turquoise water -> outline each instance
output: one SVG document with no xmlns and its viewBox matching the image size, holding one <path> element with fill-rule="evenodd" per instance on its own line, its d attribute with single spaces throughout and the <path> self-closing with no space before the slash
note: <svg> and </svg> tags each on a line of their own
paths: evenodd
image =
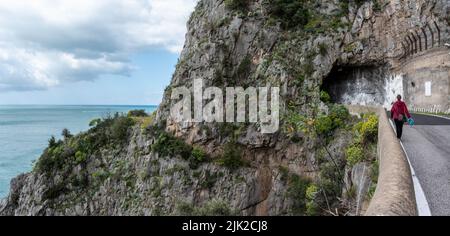
<svg viewBox="0 0 450 236">
<path fill-rule="evenodd" d="M 62 129 L 67 128 L 73 134 L 88 130 L 90 121 L 95 118 L 100 118 L 116 112 L 121 112 L 125 113 L 134 109 L 144 109 L 148 112 L 154 111 L 157 106 L 40 106 L 36 105 L 32 106 L 10 106 L 0 105 L 0 198 L 6 197 L 9 191 L 9 184 L 11 179 L 21 173 L 27 172 L 32 169 L 33 161 L 39 157 L 47 145 L 49 137 L 53 136 L 60 138 Z"/>
</svg>

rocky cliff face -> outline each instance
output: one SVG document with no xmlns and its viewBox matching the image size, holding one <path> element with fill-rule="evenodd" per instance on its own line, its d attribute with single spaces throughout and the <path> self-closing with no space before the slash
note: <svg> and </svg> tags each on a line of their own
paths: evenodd
<svg viewBox="0 0 450 236">
<path fill-rule="evenodd" d="M 188 23 L 186 42 L 171 83 L 157 112 L 152 118 L 136 118 L 114 117 L 98 122 L 90 131 L 62 141 L 50 144 L 32 172 L 20 176 L 12 181 L 10 196 L 0 204 L 0 215 L 215 215 L 228 214 L 251 215 L 284 215 L 353 214 L 357 213 L 355 200 L 364 201 L 369 190 L 359 191 L 355 197 L 355 189 L 362 189 L 354 179 L 364 163 L 349 163 L 345 150 L 356 142 L 351 128 L 357 121 L 343 107 L 329 103 L 326 95 L 320 92 L 324 79 L 333 80 L 332 72 L 348 66 L 383 67 L 387 72 L 395 67 L 398 59 L 404 54 L 400 41 L 410 29 L 432 20 L 445 24 L 449 23 L 446 10 L 450 4 L 442 0 L 426 1 L 340 1 L 336 0 L 296 1 L 257 0 L 253 1 L 213 0 L 201 0 Z M 221 87 L 278 86 L 281 90 L 281 129 L 273 134 L 260 134 L 259 124 L 197 123 L 177 123 L 170 119 L 171 91 L 178 86 L 192 87 L 193 79 L 204 79 L 204 85 Z M 374 150 L 369 148 L 362 153 L 366 161 L 373 160 Z"/>
</svg>

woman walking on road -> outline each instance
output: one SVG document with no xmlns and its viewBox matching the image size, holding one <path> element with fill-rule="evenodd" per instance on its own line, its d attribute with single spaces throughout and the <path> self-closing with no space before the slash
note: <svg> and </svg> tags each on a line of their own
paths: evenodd
<svg viewBox="0 0 450 236">
<path fill-rule="evenodd" d="M 411 119 L 411 116 L 409 112 L 406 104 L 402 101 L 402 97 L 403 96 L 399 95 L 397 96 L 397 100 L 393 105 L 391 111 L 391 119 L 393 119 L 396 127 L 397 139 L 401 139 L 403 131 L 403 125 Z"/>
</svg>

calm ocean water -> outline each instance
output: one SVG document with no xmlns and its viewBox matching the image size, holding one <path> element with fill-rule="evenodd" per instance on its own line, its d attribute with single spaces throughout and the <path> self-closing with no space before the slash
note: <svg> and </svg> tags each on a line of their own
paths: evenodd
<svg viewBox="0 0 450 236">
<path fill-rule="evenodd" d="M 0 105 L 0 198 L 6 197 L 9 191 L 9 184 L 11 179 L 21 173 L 30 171 L 34 160 L 38 158 L 48 144 L 48 139 L 53 135 L 59 138 L 63 128 L 67 128 L 74 134 L 88 130 L 90 121 L 95 118 L 99 118 L 103 117 L 109 113 L 122 112 L 126 113 L 130 110 L 137 109 L 144 109 L 148 112 L 154 111 L 157 106 L 40 106 L 36 105 L 32 106 L 4 106 Z"/>
</svg>

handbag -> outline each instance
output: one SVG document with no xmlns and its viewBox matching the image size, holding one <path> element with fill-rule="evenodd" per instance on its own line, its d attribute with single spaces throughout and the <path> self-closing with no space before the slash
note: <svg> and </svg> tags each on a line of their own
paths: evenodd
<svg viewBox="0 0 450 236">
<path fill-rule="evenodd" d="M 411 119 L 408 119 L 408 123 L 412 128 L 415 124 L 415 120 L 414 122 L 413 118 L 409 118 Z"/>
</svg>

